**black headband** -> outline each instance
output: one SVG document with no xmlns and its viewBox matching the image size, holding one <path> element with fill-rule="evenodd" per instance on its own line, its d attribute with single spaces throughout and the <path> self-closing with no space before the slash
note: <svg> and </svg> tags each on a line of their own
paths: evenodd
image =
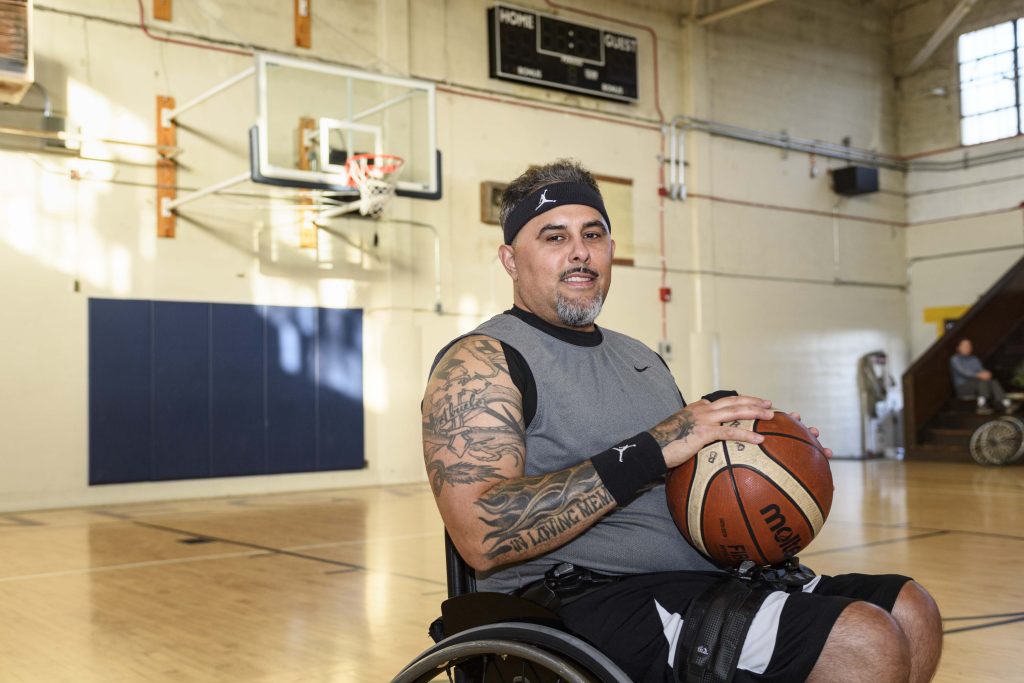
<svg viewBox="0 0 1024 683">
<path fill-rule="evenodd" d="M 559 206 L 576 204 L 589 206 L 600 212 L 610 232 L 610 221 L 599 193 L 586 184 L 578 182 L 558 182 L 538 189 L 517 203 L 504 222 L 503 227 L 505 244 L 511 244 L 516 235 L 526 223 L 535 217 Z"/>
</svg>

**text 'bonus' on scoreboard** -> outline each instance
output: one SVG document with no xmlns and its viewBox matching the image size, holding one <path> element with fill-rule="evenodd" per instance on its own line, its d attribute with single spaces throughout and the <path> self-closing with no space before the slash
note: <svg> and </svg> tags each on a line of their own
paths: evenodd
<svg viewBox="0 0 1024 683">
<path fill-rule="evenodd" d="M 632 36 L 565 21 L 558 17 L 507 5 L 496 5 L 488 10 L 490 77 L 528 83 L 543 87 L 574 92 L 622 102 L 636 102 L 638 98 L 637 39 Z"/>
</svg>

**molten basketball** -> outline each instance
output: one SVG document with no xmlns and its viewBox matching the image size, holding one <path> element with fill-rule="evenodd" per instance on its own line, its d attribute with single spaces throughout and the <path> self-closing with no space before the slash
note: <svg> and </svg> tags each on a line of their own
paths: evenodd
<svg viewBox="0 0 1024 683">
<path fill-rule="evenodd" d="M 712 443 L 701 450 L 691 459 L 668 473 L 666 489 L 669 508 L 677 526 L 689 543 L 720 567 L 735 567 L 748 558 L 759 565 L 777 564 L 795 555 L 805 548 L 820 530 L 831 508 L 833 485 L 829 464 L 818 441 L 803 424 L 784 413 L 776 411 L 774 419 L 736 421 L 729 425 L 751 430 L 766 436 L 761 445 L 730 441 Z"/>
</svg>

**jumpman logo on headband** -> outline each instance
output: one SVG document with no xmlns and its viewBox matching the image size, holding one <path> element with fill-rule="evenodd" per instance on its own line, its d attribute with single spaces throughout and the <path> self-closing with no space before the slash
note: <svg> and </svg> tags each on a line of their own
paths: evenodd
<svg viewBox="0 0 1024 683">
<path fill-rule="evenodd" d="M 544 203 L 556 203 L 558 200 L 548 199 L 546 197 L 546 189 L 541 193 L 540 201 L 535 209 L 535 211 L 539 210 Z"/>
<path fill-rule="evenodd" d="M 613 450 L 616 450 L 619 454 L 619 462 L 622 463 L 623 459 L 624 452 L 629 448 L 637 446 L 634 444 L 629 444 L 624 446 L 618 447 L 613 447 Z"/>
</svg>

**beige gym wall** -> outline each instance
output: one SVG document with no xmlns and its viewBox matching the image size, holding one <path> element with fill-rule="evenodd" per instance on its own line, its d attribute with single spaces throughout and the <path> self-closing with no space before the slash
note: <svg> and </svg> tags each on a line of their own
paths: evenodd
<svg viewBox="0 0 1024 683">
<path fill-rule="evenodd" d="M 959 84 L 956 47 L 958 34 L 1024 17 L 1024 0 L 1001 0 L 997 2 L 978 2 L 920 69 L 897 80 L 899 123 L 899 152 L 915 162 L 943 162 L 955 168 L 941 171 L 911 170 L 907 183 L 907 313 L 911 356 L 919 355 L 937 336 L 936 326 L 923 318 L 928 308 L 970 306 L 1024 254 L 1024 184 L 1024 138 L 1020 137 L 960 148 Z M 957 5 L 955 0 L 910 3 L 895 14 L 893 24 L 893 60 L 899 74 Z M 1006 157 L 999 162 L 980 164 L 976 161 L 993 154 Z"/>
<path fill-rule="evenodd" d="M 315 1 L 312 51 L 292 47 L 291 3 L 239 2 L 176 3 L 174 21 L 151 26 L 189 34 L 438 83 L 438 142 L 445 155 L 445 198 L 439 202 L 394 201 L 391 216 L 430 225 L 439 235 L 441 269 L 435 273 L 433 232 L 400 224 L 337 221 L 339 232 L 366 246 L 376 231 L 380 244 L 363 255 L 322 234 L 340 255 L 333 271 L 319 270 L 289 244 L 288 226 L 247 213 L 223 198 L 197 202 L 172 241 L 155 238 L 153 152 L 120 147 L 95 150 L 124 160 L 91 162 L 0 148 L 0 305 L 8 314 L 0 360 L 0 407 L 6 423 L 0 468 L 0 510 L 401 482 L 422 479 L 417 408 L 430 358 L 446 340 L 510 305 L 511 287 L 495 256 L 500 230 L 480 222 L 479 182 L 506 181 L 530 164 L 573 155 L 600 174 L 632 178 L 635 267 L 618 267 L 602 324 L 632 333 L 654 347 L 662 336 L 659 213 L 664 212 L 666 283 L 674 292 L 665 323 L 674 352 L 670 364 L 688 398 L 721 386 L 765 395 L 822 428 L 826 442 L 844 456 L 860 452 L 856 389 L 856 358 L 877 348 L 890 352 L 897 376 L 908 360 L 908 299 L 904 291 L 907 188 L 902 174 L 882 171 L 882 194 L 841 200 L 832 192 L 827 171 L 843 163 L 693 132 L 686 135 L 688 200 L 658 200 L 659 105 L 666 119 L 683 114 L 775 132 L 897 153 L 896 93 L 890 60 L 891 2 L 782 0 L 701 29 L 681 20 L 679 1 L 574 3 L 578 7 L 654 28 L 658 37 L 660 101 L 655 103 L 652 43 L 647 31 L 559 10 L 567 19 L 632 33 L 640 43 L 640 103 L 627 106 L 488 79 L 485 2 L 470 0 Z M 86 307 L 89 296 L 364 308 L 367 471 L 87 487 Z M 87 136 L 153 142 L 155 95 L 172 95 L 181 103 L 247 67 L 250 58 L 150 40 L 140 31 L 135 3 L 49 1 L 36 3 L 37 77 L 53 97 L 54 107 Z M 181 137 L 183 185 L 202 186 L 244 169 L 252 90 L 239 85 L 221 104 L 206 103 Z M 443 315 L 433 312 L 438 277 Z M 278 261 L 268 257 L 267 241 L 278 243 Z M 540 1 L 530 7 L 555 12 Z"/>
</svg>

